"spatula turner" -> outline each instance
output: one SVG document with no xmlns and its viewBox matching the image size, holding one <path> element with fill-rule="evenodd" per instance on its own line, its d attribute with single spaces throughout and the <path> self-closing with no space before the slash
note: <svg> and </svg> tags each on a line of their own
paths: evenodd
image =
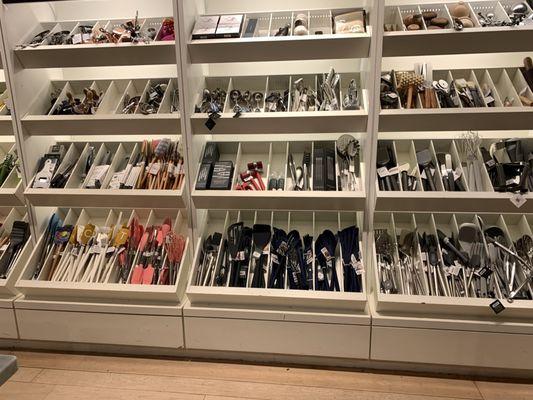
<svg viewBox="0 0 533 400">
<path fill-rule="evenodd" d="M 245 225 L 241 222 L 231 225 L 227 230 L 227 247 L 230 258 L 230 269 L 229 273 L 230 279 L 230 283 L 233 284 L 236 280 L 237 271 L 236 270 L 236 260 L 239 249 L 239 246 L 241 241 L 242 233 L 244 226 Z"/>
<path fill-rule="evenodd" d="M 272 236 L 270 225 L 257 224 L 253 226 L 252 239 L 254 244 L 253 257 L 256 260 L 254 269 L 251 273 L 250 278 L 251 288 L 264 288 L 266 285 L 264 270 L 264 258 L 265 260 L 264 250 L 268 245 Z"/>
<path fill-rule="evenodd" d="M 436 189 L 433 175 L 430 168 L 432 161 L 431 152 L 427 149 L 421 151 L 416 154 L 417 161 L 420 167 L 425 173 L 428 184 L 431 191 L 436 191 Z"/>
</svg>

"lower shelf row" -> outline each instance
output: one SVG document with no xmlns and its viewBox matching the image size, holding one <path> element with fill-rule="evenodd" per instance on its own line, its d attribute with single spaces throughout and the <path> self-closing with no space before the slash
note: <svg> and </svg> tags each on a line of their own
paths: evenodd
<svg viewBox="0 0 533 400">
<path fill-rule="evenodd" d="M 533 233 L 531 227 L 533 216 L 520 214 L 479 214 L 376 213 L 373 233 L 366 235 L 361 232 L 363 214 L 340 212 L 205 211 L 199 217 L 201 223 L 193 257 L 184 214 L 158 210 L 57 209 L 50 217 L 50 209 L 32 209 L 33 218 L 41 221 L 42 232 L 33 244 L 25 209 L 2 210 L 5 217 L 0 235 L 0 296 L 23 294 L 28 298 L 63 298 L 89 301 L 97 299 L 180 305 L 186 293 L 190 303 L 223 307 L 233 305 L 279 310 L 297 308 L 354 314 L 365 312 L 369 295 L 375 292 L 378 310 L 389 310 L 402 304 L 401 312 L 447 313 L 491 317 L 503 312 L 510 318 L 524 318 L 533 308 Z"/>
</svg>

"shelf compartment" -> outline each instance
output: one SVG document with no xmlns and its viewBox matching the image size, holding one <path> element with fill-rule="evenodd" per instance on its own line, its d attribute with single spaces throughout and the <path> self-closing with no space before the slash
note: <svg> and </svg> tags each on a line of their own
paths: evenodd
<svg viewBox="0 0 533 400">
<path fill-rule="evenodd" d="M 467 5 L 474 23 L 474 28 L 466 28 L 460 32 L 456 32 L 453 28 L 448 9 L 451 3 L 447 3 L 445 11 L 443 5 L 432 6 L 424 4 L 420 6 L 421 11 L 429 10 L 436 11 L 439 15 L 448 19 L 451 23 L 444 29 L 424 29 L 416 31 L 407 31 L 403 25 L 401 9 L 407 8 L 411 13 L 418 8 L 416 5 L 385 8 L 386 17 L 385 24 L 396 29 L 395 31 L 386 31 L 383 35 L 383 57 L 413 56 L 451 54 L 494 53 L 511 52 L 521 52 L 533 50 L 531 39 L 532 30 L 531 26 L 507 27 L 481 27 L 476 16 L 476 12 L 483 8 L 483 3 L 474 3 L 473 9 L 468 2 Z M 510 8 L 511 4 L 503 4 L 495 6 L 507 21 L 508 18 L 502 8 Z M 491 5 L 498 2 L 486 3 Z"/>
<path fill-rule="evenodd" d="M 288 76 L 279 75 L 264 77 L 219 77 L 209 76 L 204 78 L 204 85 L 197 95 L 195 104 L 199 106 L 202 102 L 202 92 L 204 88 L 213 91 L 217 89 L 226 91 L 227 97 L 220 118 L 216 119 L 216 125 L 211 131 L 205 125 L 209 116 L 205 113 L 194 112 L 191 117 L 191 122 L 194 134 L 254 134 L 277 133 L 311 133 L 366 132 L 368 118 L 366 92 L 361 85 L 361 77 L 359 73 L 340 73 L 340 93 L 341 111 L 291 111 L 292 102 L 291 98 L 293 90 L 291 82 L 303 76 Z M 265 99 L 274 91 L 280 92 L 281 96 L 286 90 L 289 92 L 288 111 L 282 112 L 266 112 L 263 104 L 260 112 L 254 112 L 242 113 L 239 118 L 234 118 L 234 113 L 230 104 L 229 93 L 233 88 L 241 90 L 251 89 L 263 93 Z M 343 91 L 346 91 L 352 78 L 356 81 L 359 93 L 360 110 L 342 110 Z M 304 76 L 309 82 L 311 88 L 316 91 L 316 74 Z"/>
<path fill-rule="evenodd" d="M 0 279 L 0 300 L 17 296 L 19 292 L 15 288 L 15 284 L 21 273 L 23 268 L 27 261 L 32 251 L 33 245 L 31 236 L 30 236 L 23 248 L 14 265 L 5 279 Z M 23 221 L 28 222 L 28 217 L 25 207 L 10 208 L 8 207 L 0 207 L 0 217 L 2 220 L 2 226 L 0 229 L 0 233 L 10 232 L 15 221 Z M 3 307 L 0 303 L 0 309 Z"/>
<path fill-rule="evenodd" d="M 0 100 L 4 105 L 0 109 L 0 135 L 10 136 L 14 134 L 12 117 L 10 114 L 7 104 L 10 102 L 9 95 L 6 84 L 5 82 L 0 82 Z M 1 60 L 0 62 L 0 69 L 2 69 Z"/>
<path fill-rule="evenodd" d="M 508 322 L 527 322 L 530 318 L 533 302 L 529 300 L 516 300 L 511 303 L 501 299 L 505 309 L 501 314 L 496 315 L 489 305 L 496 300 L 491 298 L 454 297 L 381 293 L 378 283 L 375 289 L 375 311 L 384 316 L 388 316 L 423 319 L 428 318 L 441 319 L 450 318 L 458 321 L 472 319 L 476 320 L 480 323 L 502 321 L 502 317 Z M 403 229 L 412 230 L 416 228 L 415 221 L 426 218 L 429 214 L 409 214 L 408 213 L 375 213 L 375 229 L 385 229 L 394 240 Z M 458 222 L 472 222 L 476 215 L 444 213 L 445 214 L 431 214 L 430 218 L 435 220 L 437 228 L 456 234 Z M 490 226 L 500 224 L 495 222 L 498 217 L 508 232 L 507 226 L 518 226 L 517 221 L 521 218 L 526 221 L 521 224 L 530 225 L 530 220 L 522 215 L 504 215 L 492 214 L 490 215 L 481 215 L 484 220 L 490 219 Z M 375 232 L 371 236 L 373 251 L 372 266 L 373 280 L 379 282 L 375 240 Z M 525 229 L 531 234 L 529 226 Z"/>
<path fill-rule="evenodd" d="M 136 43 L 131 43 L 121 40 L 117 43 L 81 44 L 47 45 L 43 42 L 37 47 L 16 48 L 14 53 L 24 68 L 52 68 L 114 66 L 176 64 L 175 41 L 159 41 L 159 35 L 164 17 L 154 18 L 140 19 L 141 31 L 145 32 L 149 28 L 154 28 L 156 32 L 156 40 L 146 43 L 142 42 Z M 88 23 L 96 27 L 103 27 L 109 30 L 132 18 L 124 18 L 115 20 L 87 21 L 73 21 L 41 22 L 23 42 L 28 42 L 38 33 L 46 29 L 50 29 L 52 33 L 63 30 L 68 30 L 73 34 L 80 24 Z"/>
<path fill-rule="evenodd" d="M 97 204 L 101 207 L 118 208 L 151 208 L 156 200 L 159 208 L 176 209 L 186 208 L 188 200 L 184 196 L 185 180 L 182 180 L 181 186 L 178 190 L 114 189 L 110 184 L 113 176 L 118 170 L 125 160 L 134 160 L 137 156 L 143 143 L 127 142 L 120 143 L 110 142 L 93 142 L 89 143 L 79 142 L 58 142 L 66 151 L 61 163 L 55 173 L 62 173 L 70 166 L 74 165 L 71 174 L 63 188 L 33 188 L 33 179 L 24 192 L 24 196 L 35 206 L 66 207 L 91 207 Z M 84 174 L 85 163 L 91 147 L 95 148 L 95 165 L 108 149 L 113 155 L 110 166 L 102 182 L 102 188 L 87 189 Z"/>
<path fill-rule="evenodd" d="M 438 131 L 491 130 L 529 130 L 533 123 L 533 108 L 522 105 L 515 86 L 522 92 L 524 91 L 524 82 L 520 78 L 518 68 L 492 68 L 492 69 L 433 71 L 433 79 L 445 79 L 451 86 L 456 78 L 464 78 L 479 88 L 481 83 L 491 89 L 495 102 L 495 107 L 488 107 L 483 99 L 483 107 L 465 107 L 460 101 L 457 108 L 411 109 L 398 108 L 394 109 L 381 109 L 379 129 L 381 132 L 402 131 Z M 526 91 L 526 97 L 530 93 Z"/>
<path fill-rule="evenodd" d="M 170 101 L 171 91 L 177 88 L 176 78 L 157 80 L 168 85 L 161 107 L 156 114 L 144 115 L 137 111 L 132 114 L 123 114 L 124 102 L 126 97 L 142 96 L 148 88 L 150 81 L 145 79 L 104 81 L 53 81 L 44 88 L 30 107 L 29 111 L 21 120 L 23 129 L 30 135 L 99 135 L 106 134 L 137 135 L 145 133 L 167 135 L 177 135 L 181 133 L 180 112 L 171 112 Z M 66 92 L 77 93 L 74 97 L 83 98 L 83 87 L 91 87 L 103 94 L 98 110 L 92 115 L 53 115 L 53 112 L 66 97 Z M 58 99 L 50 106 L 48 101 L 50 94 Z"/>
<path fill-rule="evenodd" d="M 67 300 L 78 302 L 98 302 L 104 300 L 116 302 L 120 304 L 146 304 L 179 305 L 181 296 L 185 289 L 188 270 L 191 263 L 191 247 L 187 238 L 186 240 L 185 251 L 175 285 L 142 285 L 111 283 L 112 278 L 107 279 L 107 283 L 89 283 L 50 281 L 40 280 L 50 264 L 46 263 L 38 279 L 32 279 L 36 270 L 41 249 L 44 244 L 44 233 L 38 241 L 14 287 L 29 299 L 44 300 L 48 299 Z M 66 224 L 84 224 L 90 222 L 96 225 L 103 225 L 110 221 L 119 221 L 119 223 L 127 223 L 133 216 L 137 216 L 142 224 L 150 225 L 155 222 L 161 222 L 166 216 L 171 216 L 174 224 L 174 232 L 187 236 L 186 218 L 180 211 L 176 214 L 162 210 L 138 209 L 140 210 L 122 209 L 109 211 L 105 209 L 59 209 L 55 211 Z"/>
<path fill-rule="evenodd" d="M 399 163 L 410 162 L 411 167 L 416 166 L 416 151 L 433 146 L 437 152 L 449 152 L 452 156 L 454 167 L 460 170 L 460 178 L 466 190 L 462 192 L 458 191 L 384 191 L 377 190 L 376 210 L 381 211 L 430 212 L 434 211 L 445 212 L 491 212 L 514 213 L 518 212 L 533 213 L 533 194 L 525 193 L 521 195 L 527 201 L 518 208 L 512 200 L 516 195 L 515 193 L 495 192 L 487 171 L 484 165 L 480 175 L 482 190 L 475 190 L 469 186 L 469 182 L 466 178 L 466 162 L 465 155 L 461 153 L 462 139 L 440 139 L 438 140 L 397 140 L 393 141 Z M 491 144 L 497 142 L 498 139 L 481 139 L 481 146 L 489 149 Z M 529 150 L 529 140 L 521 140 L 526 154 Z M 406 159 L 405 149 L 412 147 L 410 159 Z"/>
<path fill-rule="evenodd" d="M 218 211 L 208 210 L 206 216 L 206 222 L 198 242 L 195 259 L 190 274 L 186 293 L 192 307 L 211 307 L 252 309 L 291 310 L 305 310 L 311 312 L 317 312 L 339 314 L 359 315 L 364 314 L 366 306 L 366 285 L 364 272 L 362 277 L 363 289 L 362 293 L 290 290 L 286 281 L 286 289 L 265 289 L 234 287 L 196 286 L 195 282 L 201 249 L 204 238 L 215 232 L 220 232 L 225 239 L 227 227 L 238 221 L 244 221 L 246 226 L 251 226 L 255 223 L 265 223 L 276 226 L 289 232 L 294 229 L 298 230 L 302 236 L 306 233 L 312 235 L 314 239 L 325 229 L 336 231 L 352 225 L 358 226 L 361 216 L 355 213 L 340 213 L 332 212 L 328 213 L 300 212 L 236 211 Z M 343 269 L 339 251 L 337 248 L 337 269 Z M 365 259 L 364 250 L 360 242 L 360 247 L 363 261 Z M 217 267 L 222 262 L 220 252 L 217 261 Z M 339 283 L 343 278 L 342 272 L 339 276 Z"/>
<path fill-rule="evenodd" d="M 25 201 L 23 195 L 22 179 L 20 178 L 16 168 L 16 166 L 8 175 L 3 183 L 0 187 L 0 204 L 5 207 L 6 206 L 15 207 L 25 205 Z M 0 161 L 4 159 L 9 154 L 16 154 L 17 152 L 15 144 L 11 142 L 3 143 L 0 142 Z"/>
<path fill-rule="evenodd" d="M 14 134 L 12 117 L 9 115 L 0 115 L 0 135 L 10 136 Z"/>
<path fill-rule="evenodd" d="M 327 9 L 308 11 L 286 11 L 282 12 L 242 15 L 245 22 L 240 38 L 206 39 L 194 40 L 191 33 L 188 44 L 189 55 L 193 63 L 212 63 L 243 62 L 332 59 L 365 58 L 369 57 L 371 31 L 371 27 L 367 25 L 365 33 L 333 34 L 333 17 L 346 12 L 356 11 L 356 9 Z M 294 23 L 296 16 L 300 13 L 306 14 L 309 24 L 309 34 L 300 36 L 294 35 Z M 256 29 L 250 37 L 243 37 L 250 18 L 258 18 L 258 23 Z M 287 25 L 289 26 L 288 36 L 275 36 L 279 29 Z M 313 34 L 320 29 L 323 34 Z"/>
<path fill-rule="evenodd" d="M 290 176 L 287 166 L 289 152 L 293 153 L 296 162 L 299 166 L 303 156 L 304 147 L 310 152 L 312 165 L 313 148 L 318 144 L 326 143 L 335 146 L 335 141 L 252 142 L 217 142 L 221 161 L 231 161 L 235 165 L 232 181 L 231 190 L 201 190 L 193 189 L 192 199 L 196 207 L 202 209 L 227 210 L 252 209 L 275 210 L 321 210 L 325 211 L 346 210 L 364 210 L 366 198 L 364 187 L 364 154 L 361 153 L 361 160 L 359 181 L 360 191 L 297 191 L 289 190 Z M 241 190 L 235 190 L 236 184 L 240 182 L 240 173 L 246 171 L 248 162 L 262 161 L 263 165 L 262 177 L 264 185 L 268 188 L 270 177 L 283 178 L 285 182 L 284 190 L 267 190 L 263 191 Z M 339 170 L 339 160 L 336 159 L 336 170 Z M 311 182 L 313 172 L 310 170 Z"/>
</svg>

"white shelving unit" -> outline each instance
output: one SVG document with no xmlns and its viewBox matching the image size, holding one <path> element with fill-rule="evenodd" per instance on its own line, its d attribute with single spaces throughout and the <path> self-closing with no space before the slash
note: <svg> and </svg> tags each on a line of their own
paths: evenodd
<svg viewBox="0 0 533 400">
<path fill-rule="evenodd" d="M 392 141 L 399 164 L 407 163 L 418 170 L 416 152 L 424 149 L 452 154 L 456 168 L 465 166 L 459 143 L 468 131 L 478 131 L 484 145 L 506 138 L 528 139 L 531 134 L 532 110 L 518 102 L 513 103 L 514 107 L 503 107 L 504 99 L 517 96 L 519 86 L 527 87 L 517 69 L 531 50 L 530 41 L 533 26 L 507 27 L 480 27 L 477 12 L 487 13 L 499 9 L 495 16 L 508 20 L 507 12 L 513 4 L 506 1 L 466 2 L 476 26 L 457 33 L 452 29 L 428 30 L 424 21 L 424 29 L 415 32 L 407 31 L 402 21 L 405 16 L 428 11 L 437 12 L 438 16 L 450 17 L 449 11 L 457 2 L 411 1 L 391 0 L 385 2 L 384 24 L 397 24 L 397 31 L 383 33 L 382 71 L 412 71 L 416 63 L 431 63 L 433 70 L 433 79 L 444 79 L 449 82 L 457 78 L 465 78 L 478 86 L 489 85 L 496 98 L 494 107 L 442 109 L 422 109 L 420 101 L 414 109 L 380 109 L 375 139 Z M 533 330 L 531 319 L 533 301 L 517 300 L 512 303 L 502 300 L 505 310 L 498 315 L 489 307 L 494 299 L 394 294 L 385 294 L 379 283 L 377 258 L 374 254 L 369 301 L 372 318 L 372 347 L 369 359 L 384 362 L 408 362 L 438 365 L 453 365 L 477 368 L 524 369 L 531 370 L 531 353 L 525 344 L 531 341 Z M 517 232 L 527 224 L 518 225 L 520 218 L 528 218 L 531 211 L 530 194 L 524 194 L 526 201 L 519 209 L 511 200 L 513 193 L 495 193 L 488 175 L 482 170 L 486 190 L 479 192 L 468 190 L 464 192 L 446 192 L 442 186 L 436 193 L 420 190 L 412 192 L 402 191 L 396 192 L 379 190 L 376 175 L 369 189 L 375 197 L 373 225 L 368 244 L 368 251 L 375 254 L 374 231 L 385 228 L 395 240 L 400 231 L 418 228 L 420 233 L 433 225 L 454 233 L 450 218 L 455 212 L 464 222 L 472 220 L 477 213 L 495 225 L 499 218 L 507 223 L 506 232 Z"/>
<path fill-rule="evenodd" d="M 285 229 L 295 229 L 317 236 L 328 226 L 335 232 L 342 226 L 355 223 L 362 231 L 365 221 L 362 213 L 354 213 L 365 210 L 367 169 L 366 151 L 370 150 L 372 122 L 367 113 L 374 101 L 372 51 L 370 38 L 374 35 L 378 12 L 372 1 L 337 2 L 329 14 L 364 8 L 367 13 L 367 32 L 363 34 L 336 35 L 329 31 L 319 35 L 300 37 L 256 37 L 249 38 L 192 40 L 191 33 L 198 15 L 245 13 L 245 18 L 258 18 L 259 30 L 264 29 L 267 34 L 286 22 L 292 26 L 292 17 L 302 9 L 311 17 L 323 13 L 323 1 L 292 2 L 289 9 L 279 1 L 269 4 L 270 10 L 263 5 L 240 1 L 224 4 L 213 1 L 194 1 L 189 3 L 180 3 L 181 33 L 190 40 L 181 49 L 189 55 L 182 58 L 182 68 L 186 73 L 185 110 L 188 128 L 192 135 L 192 155 L 189 159 L 191 173 L 191 195 L 197 222 L 196 254 L 187 291 L 188 302 L 184 309 L 185 338 L 188 348 L 233 351 L 367 359 L 370 334 L 370 322 L 365 293 L 353 293 L 196 286 L 193 283 L 200 250 L 204 239 L 215 231 L 225 234 L 229 222 L 241 218 L 250 226 L 256 221 Z M 287 157 L 292 152 L 298 164 L 305 148 L 312 154 L 313 145 L 321 142 L 333 144 L 344 133 L 350 133 L 360 142 L 362 162 L 360 174 L 361 190 L 356 192 L 237 191 L 195 190 L 196 175 L 206 142 L 216 142 L 220 149 L 220 159 L 233 161 L 235 170 L 232 187 L 239 182 L 239 174 L 249 161 L 263 161 L 263 179 L 268 187 L 268 180 L 274 172 L 287 181 Z M 340 92 L 346 91 L 350 80 L 355 79 L 359 87 L 361 110 L 292 112 L 293 82 L 302 77 L 312 89 L 317 87 L 317 74 L 327 73 L 332 66 L 340 75 Z M 207 114 L 193 112 L 201 103 L 203 89 L 229 91 L 233 89 L 259 91 L 266 97 L 273 91 L 289 92 L 288 112 L 261 112 L 245 113 L 236 119 L 228 98 L 214 128 L 209 131 L 205 125 Z M 327 349 L 321 344 L 324 336 L 344 338 Z M 232 336 L 237 329 L 249 332 L 243 340 Z M 303 341 L 296 337 L 301 329 L 306 329 L 306 337 Z M 331 19 L 328 15 L 323 25 L 331 29 Z M 274 337 L 291 338 L 282 343 Z"/>
<path fill-rule="evenodd" d="M 458 142 L 466 131 L 478 131 L 483 143 L 513 137 L 532 139 L 533 109 L 522 104 L 520 94 L 533 101 L 533 93 L 519 68 L 533 49 L 533 25 L 482 28 L 477 13 L 491 12 L 509 23 L 512 0 L 466 2 L 475 27 L 458 32 L 450 28 L 433 31 L 423 21 L 420 31 L 407 31 L 402 20 L 407 15 L 430 11 L 451 20 L 450 9 L 457 1 L 411 0 L 306 0 L 265 2 L 200 0 L 150 2 L 138 0 L 73 0 L 5 5 L 0 7 L 0 49 L 4 75 L 0 77 L 0 100 L 7 100 L 13 116 L 0 113 L 0 155 L 16 151 L 21 158 L 20 177 L 14 170 L 0 189 L 0 217 L 26 219 L 33 233 L 10 276 L 0 282 L 0 339 L 123 346 L 133 353 L 138 346 L 161 352 L 185 349 L 218 356 L 223 352 L 298 356 L 321 363 L 326 359 L 400 366 L 405 362 L 484 369 L 532 370 L 533 300 L 504 301 L 505 311 L 497 315 L 490 310 L 490 299 L 387 294 L 381 292 L 374 241 L 374 229 L 387 229 L 396 236 L 398 227 L 450 226 L 450 214 L 473 218 L 474 214 L 501 225 L 511 236 L 533 226 L 533 194 L 524 194 L 525 203 L 518 209 L 511 193 L 498 193 L 492 188 L 488 174 L 483 174 L 484 191 L 446 192 L 438 180 L 439 191 L 389 192 L 378 189 L 376 160 L 379 140 L 392 141 L 399 165 L 406 163 L 417 172 L 416 152 L 426 147 L 435 152 L 451 152 L 457 170 L 465 162 Z M 239 220 L 250 226 L 259 223 L 315 237 L 328 228 L 335 233 L 353 224 L 359 228 L 359 244 L 364 270 L 361 293 L 282 289 L 196 285 L 196 278 L 205 238 L 218 231 L 225 240 L 228 227 Z M 186 251 L 175 286 L 62 282 L 34 279 L 47 222 L 54 211 L 70 224 L 127 224 L 133 213 L 146 223 L 171 217 L 176 232 L 187 237 Z M 495 107 L 426 109 L 418 96 L 414 109 L 380 109 L 380 79 L 382 71 L 412 71 L 416 63 L 431 62 L 433 77 L 452 83 L 460 77 L 491 89 Z M 343 134 L 351 134 L 360 144 L 359 191 L 291 191 L 287 163 L 291 153 L 298 164 L 319 145 L 334 145 Z M 120 160 L 135 153 L 143 142 L 165 137 L 181 144 L 185 178 L 179 190 L 113 190 L 107 185 Z M 19 46 L 44 30 L 72 30 L 84 23 L 110 28 L 134 17 L 138 9 L 141 27 L 159 29 L 164 18 L 174 18 L 176 40 L 139 43 Z M 357 110 L 293 111 L 294 83 L 302 77 L 308 88 L 317 90 L 320 77 L 333 67 L 340 77 L 338 97 L 342 100 L 353 80 L 357 85 L 361 107 Z M 243 26 L 257 17 L 257 28 L 252 37 L 194 40 L 191 35 L 198 16 L 243 14 Z M 39 160 L 53 144 L 63 144 L 74 172 L 64 189 L 40 189 L 32 187 Z M 221 161 L 233 161 L 234 169 L 230 190 L 197 190 L 196 183 L 204 149 L 208 142 L 218 143 Z M 108 149 L 115 153 L 101 189 L 86 189 L 81 169 L 89 143 L 101 155 Z M 94 115 L 59 115 L 55 112 L 68 93 L 82 99 L 84 88 L 92 88 L 103 97 Z M 153 82 L 168 85 L 156 114 L 123 114 L 125 97 L 146 97 Z M 235 190 L 249 162 L 263 161 L 262 179 L 266 186 L 272 177 L 284 179 L 284 190 L 247 191 Z M 334 34 L 332 17 L 357 8 L 366 10 L 366 33 Z M 200 108 L 205 90 L 222 90 L 228 95 L 213 128 L 206 127 L 209 115 Z M 234 89 L 259 93 L 261 100 L 256 112 L 236 113 L 228 94 Z M 287 93 L 287 112 L 268 112 L 265 100 L 272 92 Z M 309 35 L 297 36 L 293 31 L 296 15 L 303 13 L 309 18 Z M 274 36 L 287 23 L 289 31 L 286 37 Z M 342 274 L 341 249 L 336 250 L 337 267 Z M 172 103 L 174 90 L 179 91 L 179 107 Z"/>
<path fill-rule="evenodd" d="M 8 282 L 18 297 L 2 302 L 2 314 L 7 318 L 16 312 L 18 333 L 11 336 L 22 340 L 35 340 L 176 348 L 183 347 L 182 301 L 193 250 L 191 241 L 187 239 L 186 250 L 176 284 L 168 286 L 106 283 L 98 284 L 55 282 L 32 279 L 43 244 L 43 236 L 50 217 L 55 211 L 62 216 L 65 223 L 84 224 L 90 221 L 98 225 L 116 219 L 118 224 L 127 224 L 133 209 L 143 223 L 161 222 L 165 217 L 171 217 L 176 234 L 189 236 L 191 224 L 188 206 L 188 176 L 177 190 L 112 190 L 108 185 L 112 175 L 126 156 L 140 152 L 143 142 L 166 137 L 181 144 L 180 151 L 184 156 L 187 148 L 186 139 L 182 132 L 181 107 L 173 101 L 175 94 L 182 93 L 178 53 L 179 40 L 144 43 L 92 44 L 19 47 L 44 29 L 74 31 L 80 22 L 93 24 L 111 29 L 134 17 L 138 10 L 141 29 L 153 27 L 159 32 L 164 17 L 178 21 L 176 2 L 171 0 L 148 4 L 142 1 L 103 1 L 97 5 L 82 1 L 2 6 L 0 18 L 7 51 L 7 83 L 15 93 L 13 100 L 16 118 L 16 141 L 23 160 L 22 180 L 15 190 L 24 192 L 22 199 L 27 205 L 34 235 L 32 250 L 16 268 L 17 276 Z M 74 169 L 64 189 L 33 189 L 33 181 L 40 159 L 54 143 L 65 147 L 64 163 L 74 164 Z M 86 189 L 82 172 L 89 144 L 95 148 L 95 158 L 99 159 L 108 150 L 114 154 L 101 189 Z M 70 92 L 75 98 L 84 99 L 84 88 L 94 89 L 101 98 L 98 110 L 92 115 L 59 115 L 55 112 Z M 144 115 L 138 106 L 131 115 L 123 113 L 125 98 L 140 96 L 141 101 L 148 98 L 150 87 L 158 84 L 167 85 L 156 114 Z"/>
</svg>

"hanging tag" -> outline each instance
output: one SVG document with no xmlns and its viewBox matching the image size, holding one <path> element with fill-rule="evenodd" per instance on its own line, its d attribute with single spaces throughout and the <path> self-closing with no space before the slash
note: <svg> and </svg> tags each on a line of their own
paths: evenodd
<svg viewBox="0 0 533 400">
<path fill-rule="evenodd" d="M 462 176 L 462 172 L 458 167 L 457 169 L 453 171 L 454 179 L 454 181 L 457 181 Z"/>
<path fill-rule="evenodd" d="M 500 300 L 495 300 L 494 302 L 490 304 L 490 308 L 494 311 L 495 314 L 498 314 L 504 311 L 505 309 L 504 305 L 502 304 Z"/>
<path fill-rule="evenodd" d="M 363 275 L 365 271 L 364 266 L 362 262 L 363 261 L 359 261 L 356 266 L 356 274 L 360 276 L 361 275 Z"/>
<path fill-rule="evenodd" d="M 262 253 L 258 251 L 254 251 L 252 255 L 252 257 L 257 259 L 260 258 L 261 254 Z"/>
<path fill-rule="evenodd" d="M 159 172 L 161 168 L 161 165 L 158 161 L 157 163 L 153 163 L 151 167 L 150 168 L 149 173 L 153 175 L 157 175 Z"/>
<path fill-rule="evenodd" d="M 238 252 L 235 259 L 237 261 L 244 261 L 245 257 L 245 252 L 243 251 L 239 252 Z"/>
<path fill-rule="evenodd" d="M 388 172 L 390 176 L 397 175 L 399 172 L 399 167 L 397 166 L 392 168 L 388 170 Z"/>
<path fill-rule="evenodd" d="M 516 194 L 514 194 L 510 199 L 510 200 L 517 208 L 521 208 L 527 201 L 526 197 L 522 194 L 518 193 Z"/>
<path fill-rule="evenodd" d="M 279 264 L 279 262 L 277 254 L 272 253 L 271 256 L 271 262 L 275 264 Z"/>
<path fill-rule="evenodd" d="M 115 247 L 111 246 L 112 247 L 108 247 L 106 251 L 106 254 L 110 254 L 114 253 L 116 249 Z"/>
<path fill-rule="evenodd" d="M 380 178 L 384 178 L 388 176 L 389 176 L 389 172 L 387 168 L 386 167 L 382 167 L 377 170 L 378 175 Z"/>
<path fill-rule="evenodd" d="M 322 253 L 328 262 L 329 264 L 329 261 L 333 258 L 329 253 L 327 249 L 328 248 L 323 247 L 321 250 Z"/>
<path fill-rule="evenodd" d="M 175 164 L 169 164 L 168 167 L 168 172 L 169 176 L 174 176 L 176 171 L 176 167 Z"/>
<path fill-rule="evenodd" d="M 427 176 L 425 170 L 423 170 L 420 176 L 422 180 L 423 179 L 427 179 Z"/>
<path fill-rule="evenodd" d="M 320 281 L 324 281 L 324 272 L 323 274 L 322 270 L 319 270 L 317 274 L 318 280 Z"/>
</svg>

